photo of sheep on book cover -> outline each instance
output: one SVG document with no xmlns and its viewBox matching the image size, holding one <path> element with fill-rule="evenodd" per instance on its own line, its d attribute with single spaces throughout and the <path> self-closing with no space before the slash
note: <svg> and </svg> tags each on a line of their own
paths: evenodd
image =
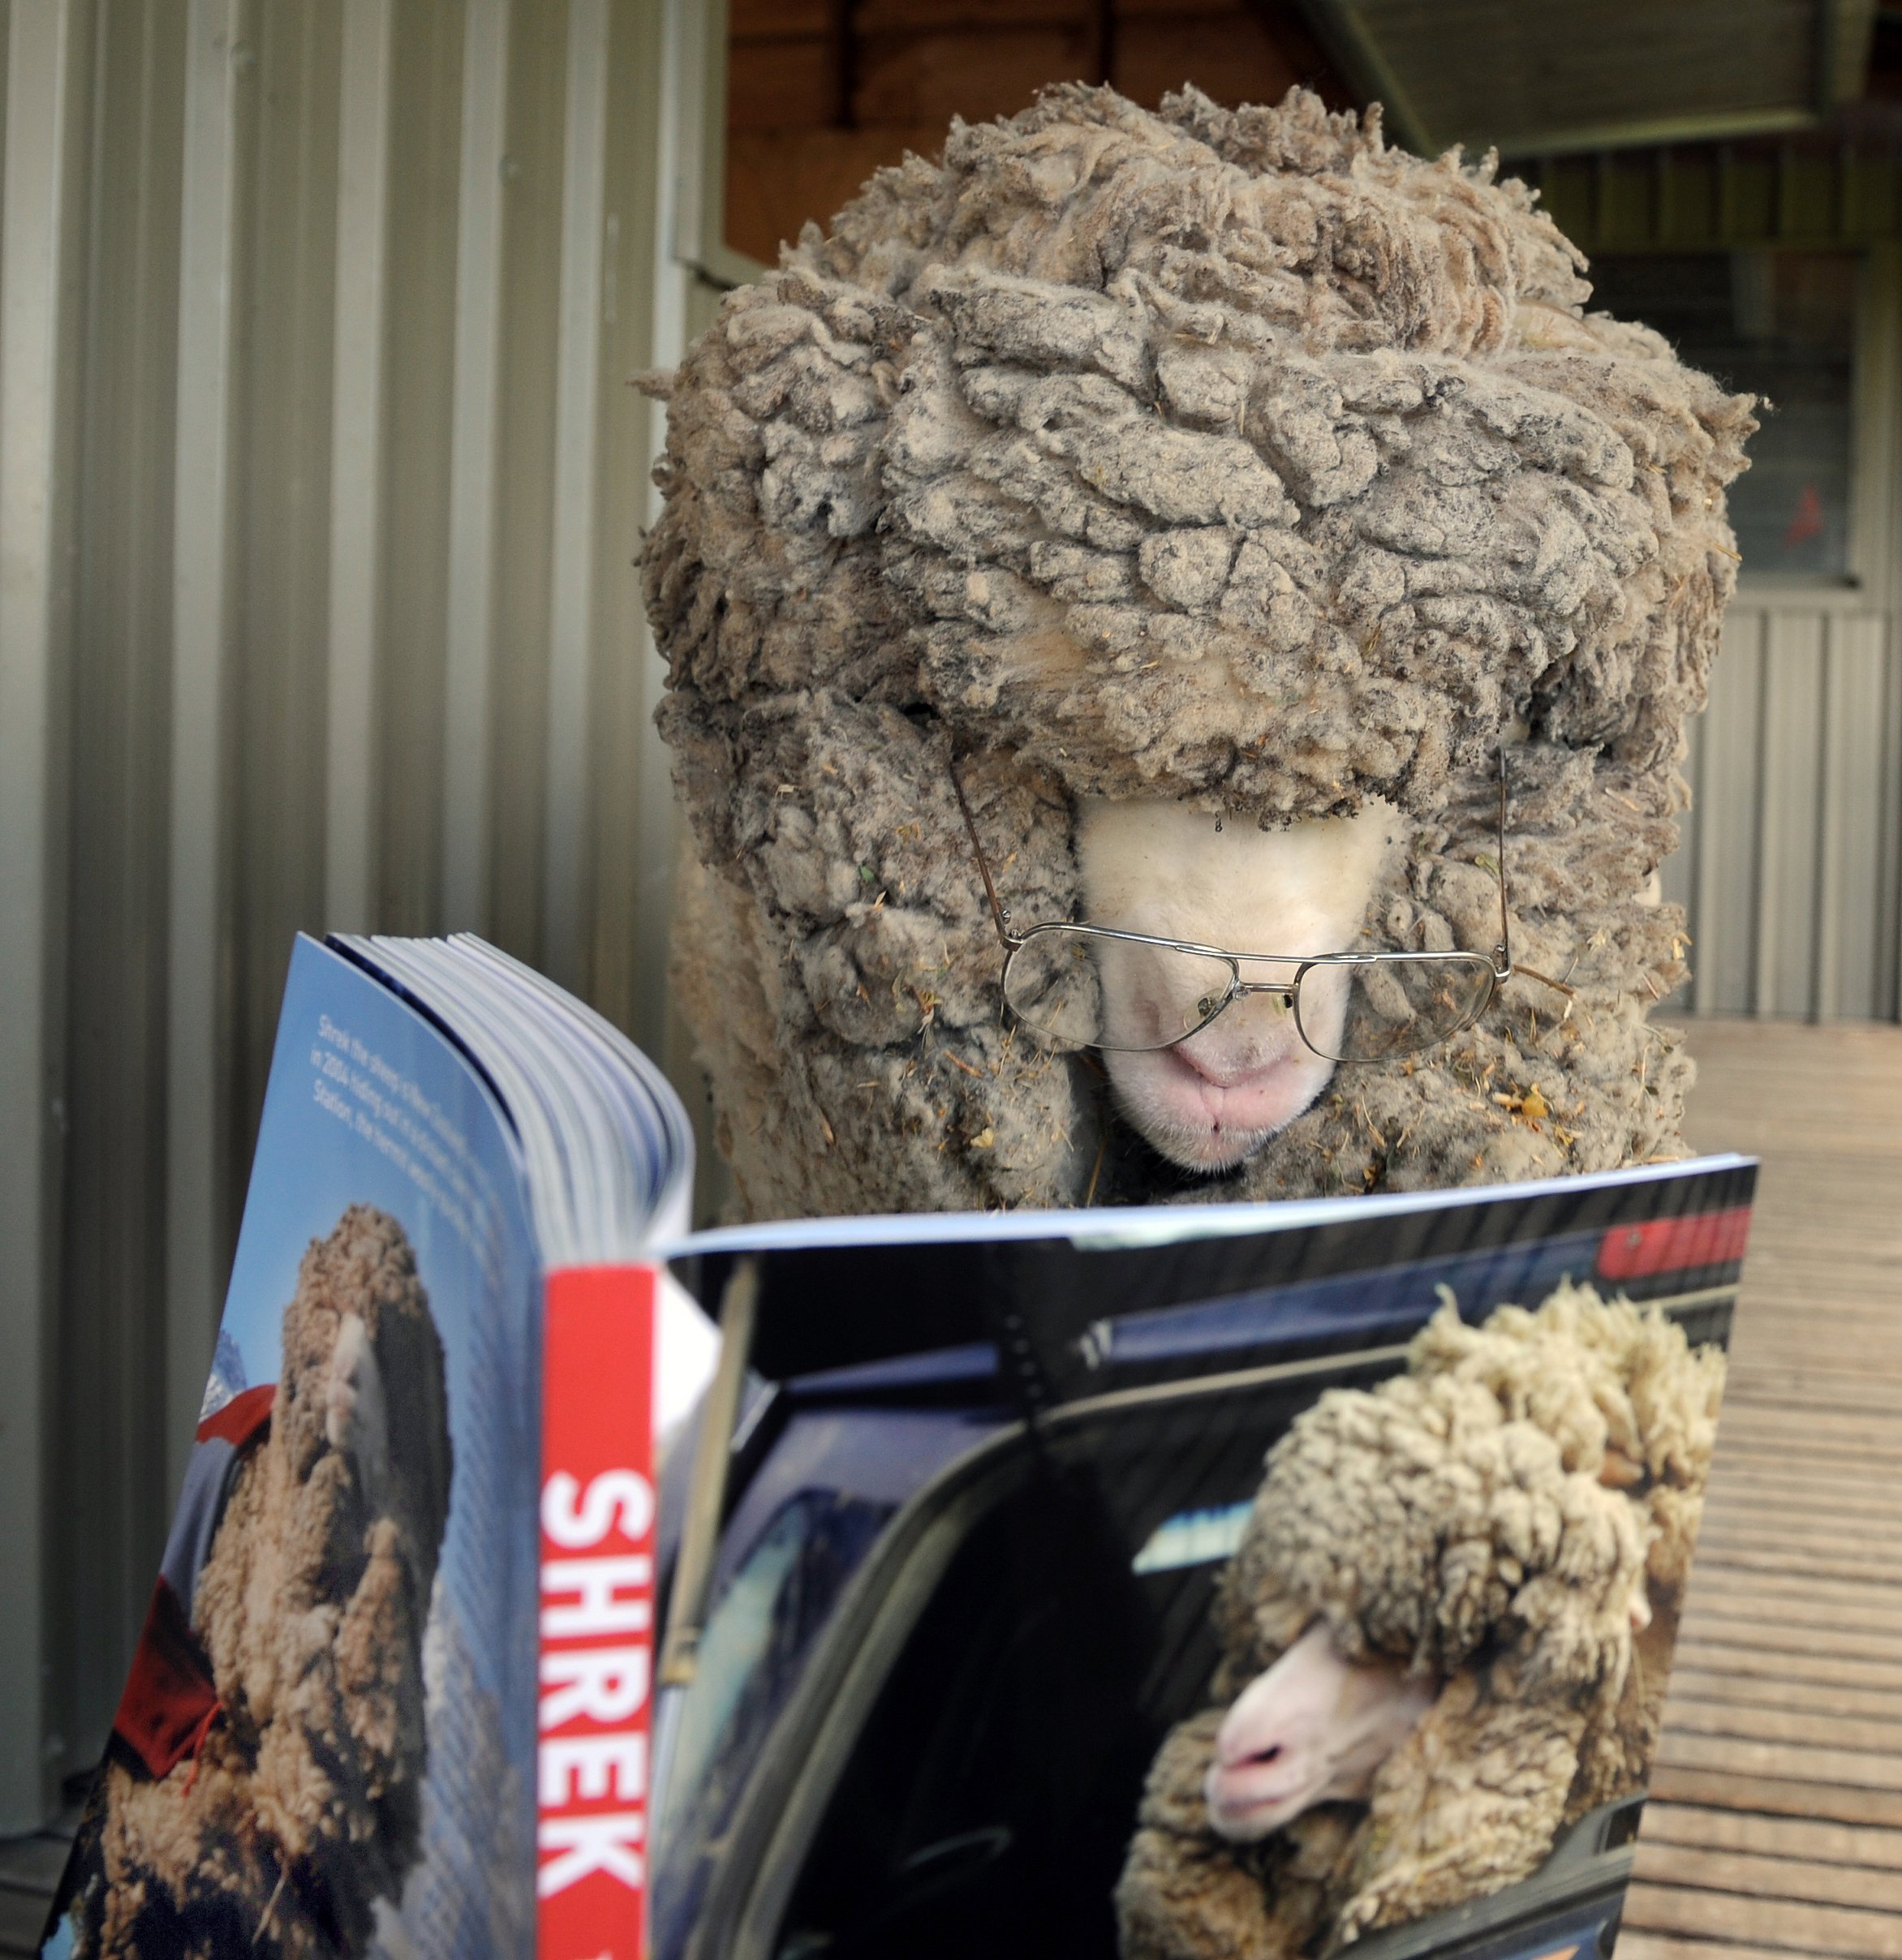
<svg viewBox="0 0 1902 1960">
<path fill-rule="evenodd" d="M 1712 1455 L 1755 1165 L 1713 1159 L 1489 1191 L 1285 1204 L 756 1227 L 690 1241 L 676 1266 L 722 1318 L 730 1401 L 708 1400 L 726 1438 L 665 1491 L 660 1542 L 673 1584 L 656 1735 L 654 1960 L 1315 1960 L 1353 1948 L 1358 1960 L 1609 1960 Z"/>
<path fill-rule="evenodd" d="M 235 1266 L 189 1467 L 140 1643 L 43 1951 L 55 1956 L 384 1956 L 385 1960 L 511 1960 L 532 1951 L 553 1909 L 639 1928 L 643 1898 L 638 1774 L 644 1764 L 652 1602 L 635 1581 L 651 1572 L 652 1289 L 616 1269 L 650 1224 L 683 1225 L 686 1118 L 643 1063 L 579 1005 L 478 942 L 301 941 L 293 957 Z M 558 1412 L 542 1400 L 561 1324 L 633 1330 L 617 1400 L 584 1385 L 583 1424 L 624 1459 L 565 1505 L 544 1498 Z M 579 1110 L 592 1086 L 612 1150 L 592 1197 L 562 1186 L 536 1081 Z M 622 1584 L 591 1618 L 588 1550 L 605 1550 Z M 588 1650 L 557 1653 L 550 1622 Z M 549 1752 L 572 1773 L 550 1795 Z"/>
</svg>

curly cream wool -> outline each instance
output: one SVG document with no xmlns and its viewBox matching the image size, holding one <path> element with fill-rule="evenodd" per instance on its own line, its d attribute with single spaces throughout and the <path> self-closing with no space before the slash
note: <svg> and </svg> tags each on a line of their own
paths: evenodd
<svg viewBox="0 0 1902 1960">
<path fill-rule="evenodd" d="M 1642 1789 L 1655 1751 L 1682 1594 L 1701 1517 L 1725 1373 L 1719 1349 L 1695 1348 L 1663 1313 L 1565 1284 L 1534 1311 L 1504 1306 L 1474 1328 L 1449 1305 L 1414 1340 L 1406 1370 L 1367 1390 L 1329 1390 L 1274 1446 L 1239 1548 L 1220 1580 L 1213 1614 L 1221 1650 L 1207 1708 L 1176 1726 L 1154 1759 L 1117 1898 L 1125 1960 L 1293 1960 L 1496 1891 L 1536 1870 L 1565 1824 Z M 1426 1689 L 1426 1713 L 1375 1769 L 1363 1803 L 1320 1802 L 1254 1842 L 1222 1836 L 1204 1792 L 1223 1716 L 1250 1683 L 1315 1626 L 1346 1661 L 1393 1663 Z"/>
<path fill-rule="evenodd" d="M 1676 840 L 1685 717 L 1700 706 L 1736 561 L 1721 492 L 1741 467 L 1751 404 L 1681 365 L 1656 333 L 1588 312 L 1583 260 L 1515 181 L 1383 148 L 1376 116 L 1329 115 L 1311 95 L 1230 113 L 1188 90 L 1148 114 L 1108 90 L 1076 85 L 1004 122 L 953 127 L 941 164 L 908 158 L 723 308 L 670 379 L 664 512 L 643 552 L 648 608 L 670 682 L 661 717 L 695 845 L 677 935 L 676 982 L 712 1080 L 720 1140 L 751 1214 L 1132 1201 L 1178 1194 L 1186 1183 L 1117 1122 L 1093 1058 L 1037 1046 L 1000 1014 L 1000 952 L 952 784 L 956 758 L 988 854 L 1020 922 L 1079 918 L 1074 832 L 1080 798 L 1161 798 L 1266 828 L 1385 802 L 1399 816 L 1356 944 L 1362 949 L 1489 951 L 1498 936 L 1495 757 L 1508 746 L 1513 952 L 1575 992 L 1512 983 L 1481 1023 L 1421 1057 L 1339 1068 L 1314 1105 L 1199 1197 L 1267 1197 L 1589 1171 L 1677 1154 L 1688 1060 L 1647 1012 L 1685 977 L 1681 917 L 1656 902 L 1655 871 Z"/>
</svg>

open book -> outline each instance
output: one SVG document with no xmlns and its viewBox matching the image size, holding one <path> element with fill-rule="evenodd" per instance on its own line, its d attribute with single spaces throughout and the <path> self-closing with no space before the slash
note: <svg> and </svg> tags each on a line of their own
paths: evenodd
<svg viewBox="0 0 1902 1960">
<path fill-rule="evenodd" d="M 600 1016 L 480 940 L 299 939 L 290 966 L 240 1238 L 189 1470 L 144 1629 L 46 1950 L 54 1953 L 501 1955 L 638 1952 L 646 1892 L 648 1756 L 655 1601 L 654 1436 L 686 1412 L 705 1375 L 715 1338 L 681 1292 L 662 1287 L 651 1249 L 687 1224 L 692 1150 L 685 1111 L 657 1069 Z"/>
<path fill-rule="evenodd" d="M 1263 1206 L 809 1221 L 686 1235 L 686 1120 L 653 1067 L 591 1012 L 480 942 L 347 939 L 298 943 L 200 1438 L 138 1657 L 47 1951 L 790 1960 L 880 1955 L 1291 1960 L 1357 1943 L 1368 1960 L 1592 1954 L 1616 1928 L 1709 1456 L 1755 1167 L 1732 1158 L 1514 1188 Z"/>
</svg>

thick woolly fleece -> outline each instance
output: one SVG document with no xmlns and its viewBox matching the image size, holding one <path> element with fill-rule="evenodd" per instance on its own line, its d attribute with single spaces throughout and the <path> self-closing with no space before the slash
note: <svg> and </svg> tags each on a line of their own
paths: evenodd
<svg viewBox="0 0 1902 1960">
<path fill-rule="evenodd" d="M 1534 1869 L 1566 1821 L 1642 1786 L 1655 1748 L 1682 1584 L 1693 1550 L 1724 1375 L 1720 1350 L 1695 1350 L 1663 1315 L 1567 1285 L 1534 1313 L 1504 1307 L 1476 1330 L 1448 1305 L 1414 1342 L 1406 1372 L 1368 1390 L 1331 1390 L 1275 1446 L 1241 1546 L 1222 1577 L 1214 1616 L 1223 1648 L 1209 1707 L 1173 1730 L 1152 1767 L 1117 1899 L 1125 1960 L 1284 1960 L 1494 1891 Z M 1202 1788 L 1225 1707 L 1319 1618 L 1345 1657 L 1391 1657 L 1444 1685 L 1420 1726 L 1379 1771 L 1368 1805 L 1325 1803 L 1256 1846 L 1232 1845 L 1210 1829 Z M 1630 1605 L 1639 1583 L 1646 1583 L 1653 1618 L 1634 1636 Z"/>
<path fill-rule="evenodd" d="M 1167 798 L 1268 826 L 1389 798 L 1406 819 L 1365 922 L 1365 947 L 1491 949 L 1498 935 L 1493 769 L 1509 743 L 1514 953 L 1577 989 L 1576 1009 L 1533 982 L 1515 983 L 1485 1025 L 1420 1061 L 1341 1069 L 1317 1106 L 1202 1197 L 1407 1188 L 1604 1168 L 1678 1154 L 1687 1060 L 1646 1012 L 1686 976 L 1681 918 L 1656 902 L 1653 873 L 1676 841 L 1685 716 L 1700 706 L 1736 561 L 1721 490 L 1741 468 L 1751 403 L 1681 366 L 1656 333 L 1587 312 L 1584 263 L 1517 182 L 1383 148 L 1377 114 L 1330 116 L 1310 94 L 1230 114 L 1190 89 L 1149 114 L 1110 91 L 1075 85 L 1005 122 L 953 128 L 942 160 L 881 170 L 824 238 L 811 226 L 773 275 L 731 295 L 675 373 L 649 382 L 671 401 L 663 516 L 644 548 L 648 607 L 670 678 L 661 717 L 695 847 L 677 936 L 676 981 L 712 1078 L 721 1140 L 752 1214 L 1061 1204 L 1169 1196 L 1181 1180 L 1115 1132 L 1093 1064 L 1014 1040 L 999 1019 L 999 952 L 949 775 L 957 754 L 1006 902 L 1022 923 L 1078 915 L 1071 824 L 1079 796 Z"/>
<path fill-rule="evenodd" d="M 395 1219 L 367 1206 L 352 1206 L 326 1240 L 311 1243 L 283 1321 L 282 1370 L 268 1438 L 241 1466 L 195 1595 L 194 1627 L 209 1653 L 222 1707 L 198 1756 L 157 1782 L 110 1760 L 94 1802 L 102 1808 L 97 1860 L 78 1894 L 76 1953 L 134 1960 L 184 1960 L 243 1950 L 274 1960 L 313 1960 L 367 1950 L 377 1898 L 394 1900 L 418 1852 L 421 1786 L 427 1759 L 422 1640 L 448 1505 L 451 1462 L 442 1352 L 408 1240 Z M 326 1422 L 333 1353 L 346 1315 L 361 1317 L 389 1395 L 388 1475 L 368 1494 L 355 1455 L 330 1446 Z"/>
</svg>

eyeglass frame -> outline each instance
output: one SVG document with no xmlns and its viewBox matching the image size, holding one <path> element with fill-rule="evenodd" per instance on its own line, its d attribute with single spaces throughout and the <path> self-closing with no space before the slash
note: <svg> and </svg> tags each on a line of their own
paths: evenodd
<svg viewBox="0 0 1902 1960">
<path fill-rule="evenodd" d="M 1192 1038 L 1210 1026 L 1236 1001 L 1254 995 L 1279 995 L 1291 1012 L 1299 1038 L 1311 1052 L 1337 1066 L 1363 1065 L 1394 1057 L 1349 1059 L 1328 1055 L 1310 1038 L 1302 1024 L 1299 990 L 1307 973 L 1317 968 L 1358 968 L 1396 962 L 1472 965 L 1484 961 L 1490 977 L 1486 992 L 1472 1011 L 1453 1026 L 1408 1053 L 1422 1053 L 1474 1025 L 1492 1004 L 1502 986 L 1517 975 L 1534 979 L 1573 999 L 1573 988 L 1527 967 L 1516 966 L 1511 956 L 1505 855 L 1508 784 L 1505 748 L 1499 750 L 1497 879 L 1500 892 L 1500 936 L 1489 956 L 1461 949 L 1411 952 L 1390 951 L 1310 956 L 1245 953 L 1191 942 L 1083 923 L 1044 921 L 1018 934 L 999 896 L 954 761 L 947 765 L 1006 960 L 1000 981 L 1005 1007 L 1021 1021 L 1007 997 L 1009 968 L 1018 952 L 1040 935 L 1058 931 L 1173 951 L 1220 961 L 1230 968 L 1230 983 L 1220 1004 L 1198 1024 L 1168 1041 L 1139 1050 L 1121 1051 L 1120 1043 L 1068 1043 L 1108 1051 L 1160 1052 Z M 1240 976 L 1243 961 L 1273 961 L 1297 966 L 1291 979 L 1273 982 L 1246 982 Z"/>
</svg>

